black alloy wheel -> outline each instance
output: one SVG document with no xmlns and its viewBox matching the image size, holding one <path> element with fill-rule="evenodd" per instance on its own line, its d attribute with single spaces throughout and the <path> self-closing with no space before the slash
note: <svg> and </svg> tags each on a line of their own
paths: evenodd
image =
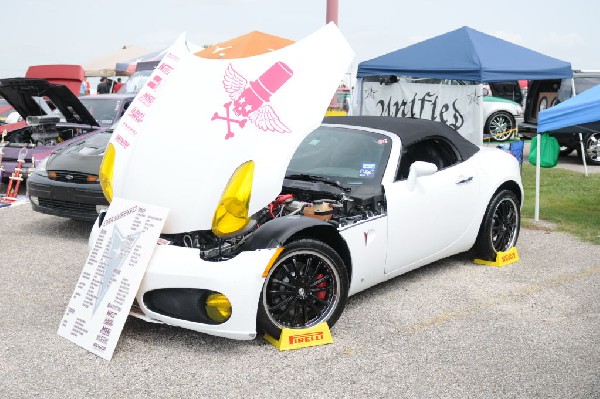
<svg viewBox="0 0 600 399">
<path fill-rule="evenodd" d="M 475 254 L 478 258 L 491 261 L 495 260 L 497 252 L 505 252 L 515 245 L 517 241 L 520 229 L 520 207 L 516 196 L 512 191 L 506 190 L 502 190 L 495 194 L 489 204 L 482 222 L 476 242 L 474 246 Z"/>
<path fill-rule="evenodd" d="M 311 239 L 301 239 L 288 244 L 280 255 L 267 276 L 262 290 L 257 319 L 258 328 L 278 339 L 283 328 L 299 329 L 311 327 L 326 321 L 330 327 L 334 325 L 341 314 L 346 303 L 348 291 L 348 281 L 347 272 L 342 260 L 334 250 L 323 242 Z"/>
</svg>

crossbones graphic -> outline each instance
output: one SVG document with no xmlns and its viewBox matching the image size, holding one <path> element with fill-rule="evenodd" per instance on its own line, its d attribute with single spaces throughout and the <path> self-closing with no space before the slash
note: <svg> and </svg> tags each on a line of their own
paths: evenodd
<svg viewBox="0 0 600 399">
<path fill-rule="evenodd" d="M 233 137 L 234 133 L 231 128 L 233 123 L 237 123 L 242 129 L 248 120 L 261 130 L 283 133 L 287 133 L 291 130 L 281 121 L 276 113 L 268 103 L 272 95 L 288 80 L 292 77 L 293 72 L 284 62 L 277 62 L 261 75 L 257 80 L 249 82 L 242 76 L 229 64 L 224 74 L 223 85 L 232 101 L 225 103 L 225 117 L 215 112 L 210 121 L 219 120 L 225 120 L 227 124 L 226 140 Z M 231 108 L 235 116 L 242 118 L 236 119 L 231 117 Z"/>
</svg>

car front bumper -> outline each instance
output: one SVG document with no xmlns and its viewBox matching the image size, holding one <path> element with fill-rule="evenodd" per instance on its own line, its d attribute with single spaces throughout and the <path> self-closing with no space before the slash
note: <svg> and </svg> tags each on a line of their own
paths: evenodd
<svg viewBox="0 0 600 399">
<path fill-rule="evenodd" d="M 80 220 L 88 221 L 92 221 L 96 220 L 100 210 L 109 205 L 102 192 L 100 185 L 96 183 L 84 184 L 69 183 L 52 180 L 44 176 L 34 173 L 27 179 L 27 192 L 32 204 L 32 209 L 37 212 Z"/>
<path fill-rule="evenodd" d="M 129 314 L 150 321 L 156 321 L 217 336 L 241 340 L 250 340 L 256 338 L 256 318 L 260 295 L 264 282 L 263 272 L 276 253 L 276 249 L 267 249 L 244 252 L 232 259 L 219 262 L 211 262 L 202 260 L 197 249 L 166 245 L 157 245 L 135 298 L 145 318 L 133 312 Z M 153 309 L 146 300 L 152 293 L 160 291 L 177 293 L 193 290 L 202 290 L 221 293 L 227 297 L 231 304 L 232 311 L 229 319 L 222 324 L 209 323 L 187 320 L 182 316 Z M 162 298 L 174 309 L 189 315 L 193 311 L 202 312 L 203 303 L 195 303 L 196 309 L 183 309 L 183 302 L 173 303 L 178 301 L 176 294 L 170 298 L 168 294 Z"/>
</svg>

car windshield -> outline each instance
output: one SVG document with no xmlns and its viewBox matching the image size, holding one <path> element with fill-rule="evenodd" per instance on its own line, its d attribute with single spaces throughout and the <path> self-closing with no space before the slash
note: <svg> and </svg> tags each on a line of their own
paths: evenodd
<svg viewBox="0 0 600 399">
<path fill-rule="evenodd" d="M 600 84 L 600 76 L 589 76 L 585 77 L 574 77 L 573 81 L 575 85 L 576 94 L 580 94 L 590 88 Z M 572 97 L 572 88 L 570 79 L 563 79 L 558 90 L 557 96 L 559 101 L 562 102 Z"/>
<path fill-rule="evenodd" d="M 110 125 L 121 116 L 116 114 L 119 110 L 122 99 L 110 98 L 104 97 L 81 97 L 79 98 L 82 104 L 88 109 L 90 113 L 99 124 L 105 126 Z"/>
<path fill-rule="evenodd" d="M 596 77 L 579 77 L 574 79 L 575 81 L 575 85 L 577 93 L 578 94 L 579 94 L 586 90 L 599 84 L 600 84 L 600 76 Z"/>
<path fill-rule="evenodd" d="M 391 141 L 387 136 L 376 133 L 339 127 L 321 126 L 306 137 L 297 149 L 289 164 L 286 174 L 288 178 L 301 175 L 325 178 L 340 182 L 346 186 L 369 184 L 380 184 L 383 173 L 388 160 L 391 146 Z"/>
<path fill-rule="evenodd" d="M 121 94 L 137 94 L 145 84 L 150 76 L 154 70 L 140 70 L 131 75 L 127 81 L 120 89 L 118 93 Z"/>
</svg>

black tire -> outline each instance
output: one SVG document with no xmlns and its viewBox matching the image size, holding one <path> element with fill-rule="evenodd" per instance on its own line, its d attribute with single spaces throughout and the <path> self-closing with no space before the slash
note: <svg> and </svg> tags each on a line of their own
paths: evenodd
<svg viewBox="0 0 600 399">
<path fill-rule="evenodd" d="M 488 206 L 481 224 L 479 232 L 473 249 L 476 257 L 483 260 L 494 261 L 497 253 L 506 251 L 515 245 L 517 241 L 520 229 L 520 209 L 519 202 L 515 194 L 509 190 L 500 190 L 494 194 Z"/>
<path fill-rule="evenodd" d="M 514 117 L 509 113 L 505 111 L 498 111 L 489 116 L 485 125 L 485 133 L 492 135 L 493 138 L 498 141 L 505 141 L 512 137 L 514 133 L 514 129 L 516 128 L 516 123 Z"/>
<path fill-rule="evenodd" d="M 257 316 L 257 329 L 268 334 L 274 338 L 279 339 L 282 328 L 293 328 L 298 329 L 311 327 L 323 322 L 328 322 L 329 328 L 333 326 L 340 316 L 347 302 L 348 290 L 348 275 L 343 260 L 332 248 L 323 242 L 312 239 L 301 239 L 287 244 L 266 277 L 260 298 Z"/>
<path fill-rule="evenodd" d="M 583 135 L 583 140 L 586 162 L 587 164 L 594 165 L 600 165 L 600 133 L 596 132 Z M 578 157 L 581 159 L 581 149 L 579 145 L 577 148 Z"/>
</svg>

